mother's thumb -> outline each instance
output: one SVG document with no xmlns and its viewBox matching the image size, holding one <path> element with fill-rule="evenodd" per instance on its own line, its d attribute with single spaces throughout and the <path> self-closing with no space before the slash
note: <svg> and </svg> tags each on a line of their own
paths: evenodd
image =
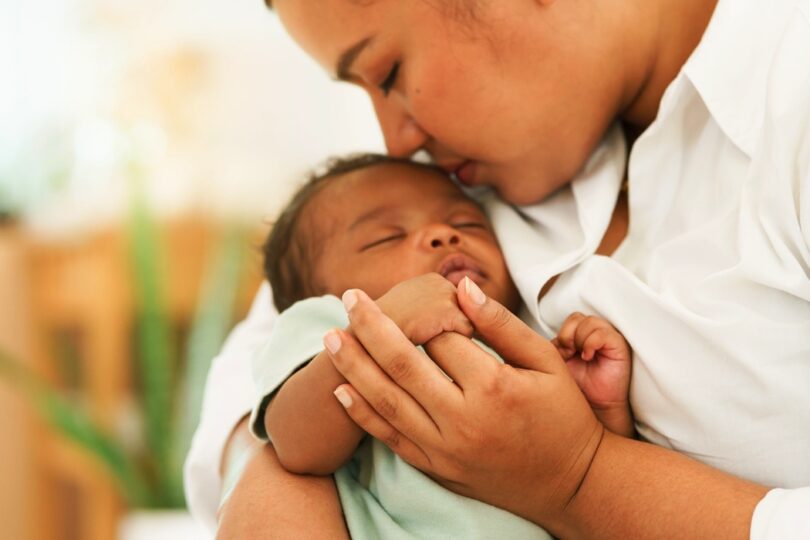
<svg viewBox="0 0 810 540">
<path fill-rule="evenodd" d="M 481 289 L 470 278 L 466 277 L 458 284 L 457 293 L 459 306 L 472 323 L 479 336 L 509 364 L 517 367 L 552 373 L 566 368 L 564 362 L 556 348 L 547 340 L 538 334 L 501 304 L 485 295 Z"/>
</svg>

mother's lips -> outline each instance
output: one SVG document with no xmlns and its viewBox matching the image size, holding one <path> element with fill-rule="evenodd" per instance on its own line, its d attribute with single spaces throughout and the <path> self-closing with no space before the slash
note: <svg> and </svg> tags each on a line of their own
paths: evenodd
<svg viewBox="0 0 810 540">
<path fill-rule="evenodd" d="M 471 185 L 474 183 L 476 166 L 475 162 L 468 160 L 467 161 L 451 163 L 440 164 L 439 167 L 466 185 Z"/>
<path fill-rule="evenodd" d="M 474 183 L 476 166 L 475 162 L 470 161 L 466 161 L 457 168 L 454 172 L 457 179 L 464 184 L 468 185 L 472 185 Z"/>
<path fill-rule="evenodd" d="M 472 259 L 461 253 L 456 253 L 446 257 L 438 267 L 437 272 L 444 277 L 457 286 L 460 281 L 466 276 L 476 282 L 486 279 L 486 275 L 480 267 Z"/>
</svg>

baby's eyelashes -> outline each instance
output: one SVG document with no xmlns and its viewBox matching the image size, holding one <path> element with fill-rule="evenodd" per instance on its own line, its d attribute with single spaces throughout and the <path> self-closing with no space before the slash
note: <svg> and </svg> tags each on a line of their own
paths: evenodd
<svg viewBox="0 0 810 540">
<path fill-rule="evenodd" d="M 407 234 L 403 233 L 395 233 L 397 234 L 388 235 L 382 238 L 377 239 L 370 242 L 361 246 L 360 251 L 365 251 L 388 243 L 392 243 L 405 238 Z"/>
</svg>

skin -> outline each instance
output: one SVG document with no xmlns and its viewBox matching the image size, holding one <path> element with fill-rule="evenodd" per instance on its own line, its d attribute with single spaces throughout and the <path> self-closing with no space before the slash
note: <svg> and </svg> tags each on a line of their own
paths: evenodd
<svg viewBox="0 0 810 540">
<path fill-rule="evenodd" d="M 411 343 L 423 344 L 445 331 L 457 331 L 470 336 L 473 330 L 456 303 L 455 286 L 464 275 L 472 276 L 481 288 L 514 309 L 519 303 L 519 298 L 488 220 L 480 208 L 442 174 L 422 168 L 396 164 L 386 164 L 364 168 L 331 180 L 303 209 L 304 230 L 298 233 L 321 245 L 314 266 L 314 275 L 321 293 L 340 296 L 348 289 L 361 286 L 370 293 Z M 324 351 L 287 380 L 266 409 L 265 426 L 283 467 L 294 473 L 324 475 L 331 474 L 347 461 L 365 433 L 348 417 L 333 395 L 334 389 L 345 381 Z M 451 273 L 445 277 L 439 274 L 446 260 L 462 254 L 479 271 Z M 424 309 L 430 310 L 431 317 L 423 317 Z"/>
<path fill-rule="evenodd" d="M 423 147 L 447 170 L 456 170 L 461 163 L 473 163 L 467 183 L 493 185 L 505 200 L 519 204 L 536 202 L 572 179 L 614 118 L 619 116 L 631 126 L 642 127 L 654 118 L 661 93 L 703 33 L 700 25 L 655 24 L 670 15 L 664 2 L 615 1 L 605 6 L 584 0 L 553 1 L 477 2 L 474 13 L 463 7 L 450 13 L 444 2 L 417 2 L 325 0 L 316 3 L 281 0 L 273 4 L 289 33 L 332 76 L 357 85 L 367 92 L 375 108 L 390 154 L 403 156 Z M 677 3 L 679 15 L 705 21 L 713 6 L 693 1 Z M 340 71 L 341 58 L 358 43 L 368 44 Z M 687 47 L 671 47 L 673 42 L 687 42 Z"/>
<path fill-rule="evenodd" d="M 238 481 L 219 511 L 218 540 L 254 538 L 350 539 L 343 517 L 334 482 L 329 478 L 296 475 L 285 470 L 281 465 L 271 444 L 261 445 L 249 432 L 246 417 L 234 431 L 223 457 L 222 470 L 225 477 L 228 471 L 239 471 Z M 318 508 L 317 512 L 301 512 L 303 508 Z"/>
<path fill-rule="evenodd" d="M 519 304 L 518 294 L 507 272 L 505 261 L 484 212 L 443 175 L 422 168 L 388 164 L 365 168 L 334 179 L 302 209 L 306 230 L 299 232 L 312 243 L 317 238 L 321 245 L 314 267 L 321 292 L 339 296 L 352 287 L 361 287 L 374 297 L 378 306 L 410 342 L 432 348 L 431 340 L 450 330 L 470 337 L 473 329 L 457 305 L 455 288 L 464 276 L 474 281 L 483 291 L 514 311 Z M 365 433 L 349 418 L 333 396 L 334 389 L 346 381 L 334 367 L 327 352 L 322 352 L 285 382 L 266 410 L 265 426 L 283 467 L 293 473 L 323 475 L 332 474 L 349 459 Z M 594 366 L 588 383 L 604 392 L 592 394 L 596 416 L 612 430 L 627 437 L 633 434 L 626 389 L 629 382 L 629 349 L 623 337 L 603 319 L 572 317 L 559 336 L 568 351 L 582 350 Z M 446 259 L 463 254 L 479 271 L 456 271 L 445 276 L 439 275 Z M 342 332 L 336 331 L 324 341 L 340 342 Z M 606 358 L 612 370 L 599 369 Z M 432 367 L 428 359 L 417 357 L 417 361 Z M 568 339 L 568 334 L 576 334 L 580 339 Z"/>
<path fill-rule="evenodd" d="M 572 178 L 610 123 L 620 119 L 631 136 L 645 129 L 655 117 L 663 92 L 701 38 L 716 2 L 709 0 L 619 0 L 598 4 L 584 0 L 517 0 L 513 2 L 480 1 L 474 18 L 444 10 L 451 3 L 327 0 L 315 3 L 280 0 L 274 4 L 293 38 L 334 77 L 345 52 L 366 39 L 367 45 L 343 71 L 346 79 L 369 92 L 391 153 L 401 156 L 424 147 L 440 164 L 470 184 L 491 184 L 510 203 L 537 202 Z M 450 334 L 428 350 L 433 360 L 450 374 L 461 357 L 468 373 L 455 393 L 418 391 L 440 383 L 428 371 L 403 369 L 413 349 L 402 337 L 387 331 L 389 319 L 363 293 L 349 294 L 347 306 L 356 337 L 346 334 L 331 361 L 351 384 L 340 387 L 352 398 L 347 413 L 368 432 L 388 443 L 394 451 L 451 489 L 496 504 L 546 527 L 559 537 L 608 538 L 681 537 L 747 538 L 753 509 L 767 489 L 727 475 L 669 451 L 606 433 L 577 388 L 558 351 L 548 342 L 527 333 L 527 328 L 491 297 L 477 303 L 463 286 L 458 293 L 459 304 L 478 332 L 512 365 L 498 366 L 471 348 L 470 340 Z M 543 414 L 513 415 L 515 408 Z"/>
<path fill-rule="evenodd" d="M 586 316 L 576 311 L 563 322 L 557 337 L 551 341 L 564 360 L 577 385 L 586 397 L 598 420 L 609 430 L 623 437 L 635 437 L 635 429 L 629 402 L 629 387 L 632 363 L 630 346 L 624 338 L 608 321 L 596 316 Z"/>
<path fill-rule="evenodd" d="M 372 298 L 379 298 L 397 284 L 417 276 L 438 271 L 449 254 L 461 253 L 480 268 L 484 275 L 471 275 L 483 290 L 511 308 L 519 305 L 519 296 L 511 280 L 499 246 L 487 218 L 478 205 L 466 196 L 442 174 L 423 168 L 397 164 L 385 164 L 366 168 L 349 173 L 329 183 L 305 208 L 307 235 L 320 243 L 314 274 L 319 290 L 340 296 L 345 290 L 362 286 Z"/>
<path fill-rule="evenodd" d="M 380 297 L 378 303 L 414 343 L 424 343 L 447 329 L 471 335 L 471 326 L 456 304 L 454 283 L 435 273 L 450 254 L 462 253 L 478 266 L 482 273 L 470 273 L 483 289 L 514 309 L 520 300 L 506 268 L 505 261 L 484 212 L 441 174 L 421 168 L 395 164 L 382 164 L 349 173 L 333 180 L 304 207 L 305 235 L 318 239 L 321 245 L 314 272 L 322 292 L 339 295 L 349 288 L 360 285 Z M 260 446 L 248 432 L 246 419 L 236 428 L 224 453 L 222 468 L 224 478 L 238 475 L 239 480 L 220 512 L 219 539 L 276 537 L 349 538 L 332 478 L 293 474 L 322 475 L 332 473 L 348 459 L 365 433 L 348 417 L 331 392 L 345 380 L 334 367 L 327 353 L 321 353 L 285 383 L 267 409 L 265 425 L 275 445 Z M 434 318 L 428 322 L 412 305 L 429 306 Z M 318 507 L 316 520 L 301 509 Z"/>
</svg>

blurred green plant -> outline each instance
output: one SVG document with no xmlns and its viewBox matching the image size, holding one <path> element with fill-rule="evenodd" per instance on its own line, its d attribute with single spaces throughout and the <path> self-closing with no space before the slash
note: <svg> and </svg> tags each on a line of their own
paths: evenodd
<svg viewBox="0 0 810 540">
<path fill-rule="evenodd" d="M 173 330 L 166 307 L 160 243 L 155 222 L 141 192 L 136 189 L 133 198 L 128 234 L 135 294 L 138 301 L 136 323 L 136 365 L 140 379 L 139 403 L 146 444 L 144 451 L 133 450 L 96 424 L 81 403 L 47 384 L 19 363 L 0 351 L 0 375 L 19 387 L 51 427 L 95 457 L 112 475 L 125 498 L 131 506 L 150 508 L 180 508 L 185 504 L 182 486 L 182 463 L 199 419 L 204 382 L 210 363 L 225 340 L 233 319 L 242 264 L 245 259 L 245 233 L 241 227 L 233 227 L 221 236 L 207 264 L 199 299 L 185 348 L 184 372 L 174 373 L 179 364 Z"/>
</svg>

